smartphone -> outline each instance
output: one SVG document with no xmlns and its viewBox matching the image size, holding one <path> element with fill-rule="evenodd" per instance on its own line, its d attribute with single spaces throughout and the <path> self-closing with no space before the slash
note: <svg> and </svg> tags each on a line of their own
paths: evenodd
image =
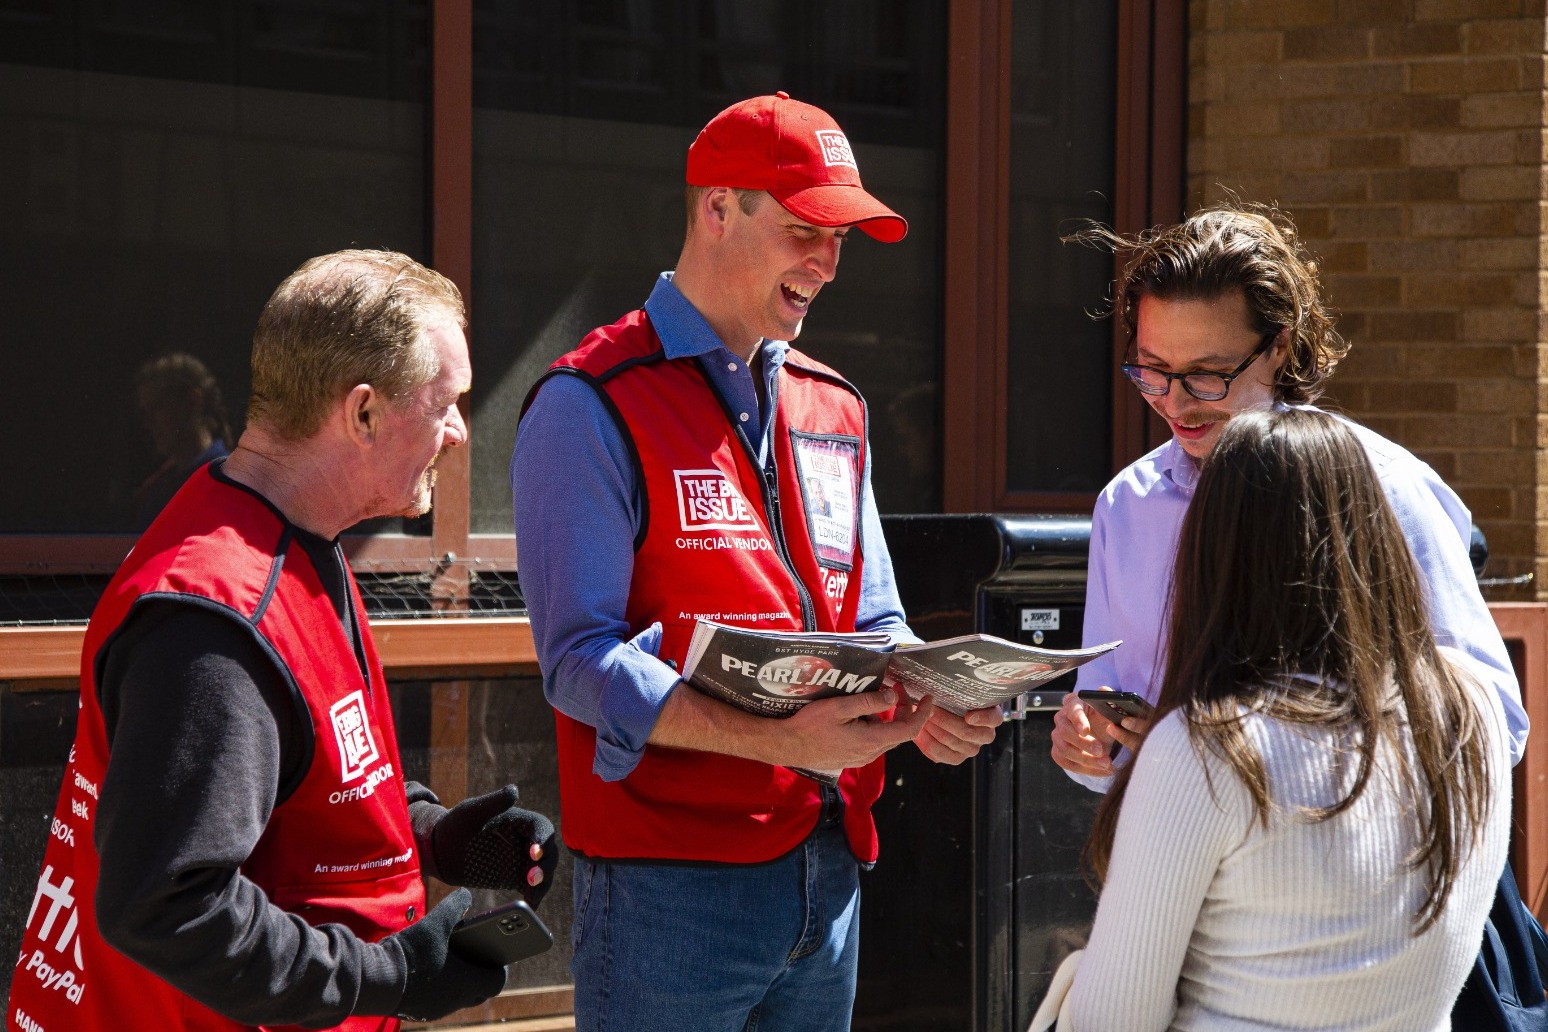
<svg viewBox="0 0 1548 1032">
<path fill-rule="evenodd" d="M 482 913 L 465 917 L 454 928 L 450 938 L 450 950 L 464 959 L 490 966 L 505 966 L 544 952 L 553 946 L 553 935 L 527 903 L 516 900 Z"/>
<path fill-rule="evenodd" d="M 1152 711 L 1151 704 L 1141 696 L 1133 692 L 1096 689 L 1084 689 L 1078 691 L 1078 697 L 1085 703 L 1112 722 L 1121 726 L 1122 719 L 1127 716 L 1134 716 L 1148 719 Z"/>
</svg>

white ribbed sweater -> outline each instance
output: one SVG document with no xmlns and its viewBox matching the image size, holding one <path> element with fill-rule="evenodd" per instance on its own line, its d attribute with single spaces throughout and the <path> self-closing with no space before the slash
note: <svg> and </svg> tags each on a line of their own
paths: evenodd
<svg viewBox="0 0 1548 1032">
<path fill-rule="evenodd" d="M 1473 850 L 1438 923 L 1422 936 L 1413 938 L 1411 919 L 1424 896 L 1423 872 L 1409 872 L 1402 863 L 1416 839 L 1410 806 L 1378 771 L 1352 811 L 1315 825 L 1295 818 L 1294 807 L 1332 803 L 1334 739 L 1328 732 L 1259 717 L 1249 718 L 1249 734 L 1263 754 L 1276 810 L 1267 830 L 1253 820 L 1248 792 L 1217 756 L 1202 760 L 1191 744 L 1181 714 L 1174 712 L 1150 730 L 1124 801 L 1092 935 L 1070 994 L 1077 1032 L 1298 1029 L 1416 1032 L 1448 1030 L 1450 1007 L 1476 955 L 1509 840 L 1510 774 L 1499 702 L 1492 692 L 1479 690 L 1471 695 L 1489 716 L 1494 803 L 1480 848 Z"/>
</svg>

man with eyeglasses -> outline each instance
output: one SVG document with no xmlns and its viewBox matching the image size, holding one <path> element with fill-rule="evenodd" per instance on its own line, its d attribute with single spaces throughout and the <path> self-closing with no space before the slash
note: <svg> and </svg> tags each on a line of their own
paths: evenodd
<svg viewBox="0 0 1548 1032">
<path fill-rule="evenodd" d="M 1098 225 L 1068 239 L 1131 256 L 1113 303 L 1131 333 L 1131 360 L 1120 369 L 1172 431 L 1172 439 L 1122 470 L 1098 498 L 1093 517 L 1083 640 L 1088 644 L 1121 639 L 1124 646 L 1080 668 L 1077 687 L 1125 690 L 1156 700 L 1165 659 L 1164 626 L 1172 570 L 1181 524 L 1200 470 L 1227 421 L 1241 412 L 1314 402 L 1350 346 L 1339 336 L 1322 298 L 1316 264 L 1305 253 L 1287 217 L 1270 208 L 1224 204 L 1197 213 L 1181 223 L 1126 237 Z M 1468 555 L 1472 519 L 1465 505 L 1427 464 L 1374 432 L 1352 424 L 1367 450 L 1419 566 L 1437 643 L 1462 649 L 1490 668 L 1507 717 L 1513 763 L 1521 757 L 1529 726 L 1507 651 L 1478 589 Z M 1104 792 L 1116 768 L 1141 741 L 1147 722 L 1132 716 L 1115 725 L 1070 693 L 1055 719 L 1051 755 L 1075 780 Z"/>
</svg>

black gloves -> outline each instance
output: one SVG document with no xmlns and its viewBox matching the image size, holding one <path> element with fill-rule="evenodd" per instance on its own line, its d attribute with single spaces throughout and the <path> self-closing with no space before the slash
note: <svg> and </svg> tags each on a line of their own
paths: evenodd
<svg viewBox="0 0 1548 1032">
<path fill-rule="evenodd" d="M 448 940 L 452 929 L 470 906 L 473 897 L 467 889 L 457 889 L 420 920 L 384 940 L 383 944 L 396 943 L 408 963 L 406 985 L 396 1013 L 400 1017 L 421 1020 L 437 1019 L 460 1009 L 477 1004 L 498 994 L 505 986 L 506 972 L 503 967 L 487 967 L 464 960 L 449 951 Z"/>
<path fill-rule="evenodd" d="M 421 845 L 424 871 L 449 883 L 476 888 L 519 891 L 530 905 L 537 905 L 547 890 L 558 858 L 553 824 L 544 816 L 515 806 L 520 794 L 513 784 L 445 809 L 427 799 L 413 803 L 410 811 L 416 839 Z M 406 959 L 408 974 L 398 1016 L 429 1021 L 497 995 L 504 986 L 505 969 L 484 967 L 449 953 L 448 940 L 452 929 L 473 901 L 468 888 L 459 888 L 417 922 L 383 941 L 396 943 Z M 542 878 L 535 887 L 527 881 L 532 870 L 542 871 Z M 541 846 L 541 859 L 533 861 L 530 854 L 533 844 Z"/>
<path fill-rule="evenodd" d="M 520 794 L 513 784 L 483 795 L 465 800 L 448 810 L 434 809 L 436 816 L 425 821 L 430 811 L 420 811 L 421 804 L 416 804 L 415 822 L 417 837 L 428 843 L 433 867 L 430 873 L 451 884 L 477 888 L 519 891 L 530 905 L 536 906 L 547 892 L 557 860 L 554 827 L 547 817 L 515 806 Z M 542 880 L 535 886 L 528 883 L 529 873 L 534 867 L 542 872 Z M 542 847 L 541 860 L 532 861 L 530 850 L 534 842 Z M 423 825 L 432 821 L 427 833 Z"/>
</svg>

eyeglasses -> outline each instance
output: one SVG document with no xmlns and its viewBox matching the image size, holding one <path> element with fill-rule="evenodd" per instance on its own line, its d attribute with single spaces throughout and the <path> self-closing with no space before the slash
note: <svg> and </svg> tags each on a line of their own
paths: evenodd
<svg viewBox="0 0 1548 1032">
<path fill-rule="evenodd" d="M 1257 358 L 1268 350 L 1278 336 L 1282 328 L 1276 327 L 1265 335 L 1254 350 L 1233 370 L 1227 373 L 1203 372 L 1173 373 L 1147 366 L 1125 363 L 1120 366 L 1122 373 L 1143 393 L 1154 396 L 1163 396 L 1167 394 L 1173 381 L 1180 381 L 1185 391 L 1195 399 L 1203 401 L 1217 401 L 1227 397 L 1232 382 L 1242 374 Z"/>
</svg>

